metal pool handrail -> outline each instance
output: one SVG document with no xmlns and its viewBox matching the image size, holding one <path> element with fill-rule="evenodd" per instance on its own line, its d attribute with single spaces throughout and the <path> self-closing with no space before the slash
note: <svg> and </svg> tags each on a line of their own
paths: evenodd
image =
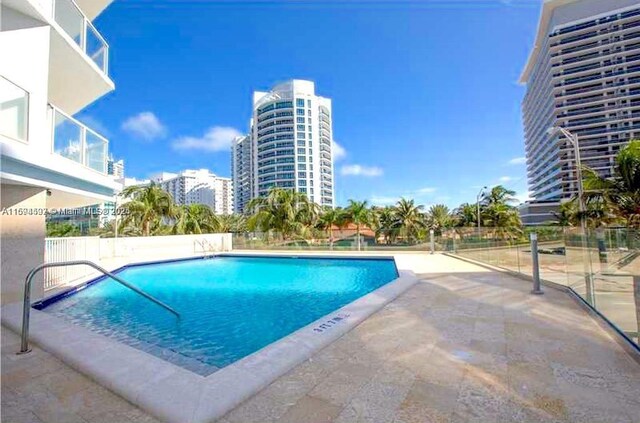
<svg viewBox="0 0 640 423">
<path fill-rule="evenodd" d="M 30 352 L 28 341 L 31 301 L 30 301 L 32 280 L 36 273 L 43 269 L 51 267 L 56 267 L 80 265 L 86 265 L 91 267 L 137 293 L 147 299 L 162 307 L 172 313 L 179 318 L 180 314 L 172 308 L 159 300 L 148 294 L 105 269 L 90 261 L 84 260 L 76 260 L 72 261 L 46 263 L 42 264 L 32 269 L 28 274 L 26 278 L 25 287 L 23 309 L 23 316 L 21 336 L 21 348 L 18 354 L 22 354 Z"/>
</svg>

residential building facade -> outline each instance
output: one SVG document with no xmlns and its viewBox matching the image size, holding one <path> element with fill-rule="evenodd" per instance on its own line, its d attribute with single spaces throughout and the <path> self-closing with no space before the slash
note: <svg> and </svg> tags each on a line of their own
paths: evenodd
<svg viewBox="0 0 640 423">
<path fill-rule="evenodd" d="M 251 135 L 246 135 L 237 138 L 233 141 L 231 155 L 231 168 L 234 204 L 234 213 L 244 213 L 250 200 L 253 196 L 254 183 L 253 162 L 253 152 Z"/>
<path fill-rule="evenodd" d="M 243 197 L 236 202 L 236 210 L 244 212 L 244 207 L 250 198 L 266 195 L 273 186 L 290 189 L 306 194 L 310 200 L 321 206 L 334 207 L 335 202 L 334 191 L 332 103 L 331 99 L 316 95 L 314 82 L 294 79 L 277 85 L 267 92 L 259 91 L 254 92 L 250 139 L 234 143 L 232 154 L 235 162 L 239 156 L 243 161 L 249 153 L 252 158 L 250 165 L 241 167 L 238 160 L 234 166 L 234 179 L 245 180 L 248 176 L 251 180 L 243 185 Z M 250 195 L 246 193 L 245 188 L 251 189 Z M 250 145 L 244 144 L 250 141 Z"/>
<path fill-rule="evenodd" d="M 525 219 L 525 223 L 539 223 L 553 219 L 550 212 L 542 216 L 553 202 L 555 207 L 577 195 L 576 158 L 572 144 L 561 134 L 548 131 L 551 127 L 562 127 L 579 137 L 579 152 L 582 165 L 590 167 L 606 178 L 613 174 L 614 159 L 618 151 L 633 138 L 640 137 L 640 3 L 636 0 L 544 0 L 543 7 L 535 44 L 521 77 L 521 82 L 528 86 L 523 103 L 523 115 L 529 191 L 534 203 L 541 202 L 546 206 L 537 209 L 542 213 L 534 213 L 536 222 Z"/>
<path fill-rule="evenodd" d="M 123 159 L 115 160 L 112 155 L 110 155 L 107 162 L 107 173 L 117 180 L 121 180 L 125 178 L 125 165 Z"/>
<path fill-rule="evenodd" d="M 215 214 L 233 214 L 233 192 L 231 179 L 218 176 L 206 169 L 200 169 L 198 170 L 186 170 L 179 173 L 163 173 L 151 179 L 157 183 L 166 191 L 171 194 L 176 204 L 182 205 L 195 204 L 205 204 L 212 208 Z"/>
<path fill-rule="evenodd" d="M 116 182 L 107 175 L 108 140 L 72 116 L 116 87 L 109 75 L 109 46 L 91 22 L 110 4 L 112 0 L 64 0 L 48 1 L 26 0 L 3 0 L 0 5 L 0 138 L 1 217 L 2 253 L 1 275 L 3 303 L 21 299 L 25 275 L 34 267 L 44 262 L 45 217 L 51 209 L 78 207 L 112 200 Z M 35 278 L 33 299 L 43 296 L 42 273 Z"/>
</svg>

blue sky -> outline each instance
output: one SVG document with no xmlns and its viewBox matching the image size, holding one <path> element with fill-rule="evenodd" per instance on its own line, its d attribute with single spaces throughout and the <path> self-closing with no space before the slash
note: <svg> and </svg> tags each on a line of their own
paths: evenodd
<svg viewBox="0 0 640 423">
<path fill-rule="evenodd" d="M 81 112 L 78 117 L 109 138 L 111 153 L 125 159 L 127 176 L 142 178 L 160 171 L 176 171 L 188 168 L 208 168 L 223 176 L 229 176 L 229 140 L 235 133 L 248 131 L 252 90 L 266 90 L 279 81 L 294 78 L 315 80 L 317 94 L 333 98 L 334 139 L 346 152 L 336 163 L 336 199 L 342 205 L 350 198 L 365 199 L 377 204 L 391 203 L 401 196 L 413 197 L 421 204 L 445 203 L 453 208 L 464 201 L 473 202 L 480 187 L 500 183 L 517 191 L 520 198 L 527 197 L 520 104 L 525 88 L 516 83 L 533 43 L 541 2 L 537 0 L 508 0 L 338 1 L 328 5 L 317 2 L 194 0 L 116 0 L 94 23 L 110 45 L 110 72 L 117 89 Z"/>
</svg>

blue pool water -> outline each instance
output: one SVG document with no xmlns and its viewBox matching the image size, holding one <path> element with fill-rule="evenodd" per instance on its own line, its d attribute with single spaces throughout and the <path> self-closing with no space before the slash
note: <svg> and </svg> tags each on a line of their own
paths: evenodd
<svg viewBox="0 0 640 423">
<path fill-rule="evenodd" d="M 117 274 L 122 278 L 176 309 L 181 315 L 180 319 L 116 282 L 109 279 L 96 283 L 46 307 L 45 311 L 150 353 L 200 374 L 205 375 L 248 355 L 397 278 L 396 266 L 392 259 L 332 259 L 304 258 L 217 257 L 211 258 L 128 267 Z"/>
</svg>

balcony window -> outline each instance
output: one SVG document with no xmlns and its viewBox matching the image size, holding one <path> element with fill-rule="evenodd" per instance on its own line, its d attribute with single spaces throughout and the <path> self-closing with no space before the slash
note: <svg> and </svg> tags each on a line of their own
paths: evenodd
<svg viewBox="0 0 640 423">
<path fill-rule="evenodd" d="M 54 152 L 57 154 L 82 164 L 82 128 L 73 121 L 60 113 L 56 111 L 55 116 L 54 143 Z"/>
<path fill-rule="evenodd" d="M 0 76 L 0 134 L 17 140 L 27 141 L 28 123 L 29 94 L 24 90 Z"/>
<path fill-rule="evenodd" d="M 105 173 L 107 169 L 105 169 L 107 153 L 107 144 L 105 140 L 89 131 L 86 132 L 85 154 L 87 166 L 101 173 Z"/>
<path fill-rule="evenodd" d="M 54 19 L 61 27 L 75 42 L 96 64 L 104 73 L 107 73 L 108 47 L 106 42 L 81 11 L 72 0 L 55 0 Z"/>
<path fill-rule="evenodd" d="M 106 174 L 107 166 L 107 160 L 108 144 L 107 140 L 72 118 L 67 116 L 53 108 L 54 114 L 53 145 L 54 153 L 76 162 L 103 174 Z"/>
</svg>

